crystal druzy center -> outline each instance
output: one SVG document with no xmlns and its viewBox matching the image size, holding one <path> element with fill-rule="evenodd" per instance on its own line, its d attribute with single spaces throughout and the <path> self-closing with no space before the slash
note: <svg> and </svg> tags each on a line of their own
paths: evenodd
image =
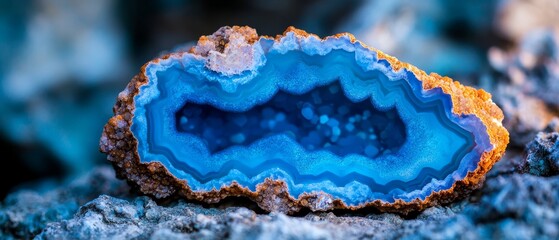
<svg viewBox="0 0 559 240">
<path fill-rule="evenodd" d="M 202 105 L 194 103 L 187 103 L 176 115 L 177 127 L 180 132 L 193 135 L 203 140 L 210 151 L 214 153 L 236 145 L 242 145 L 246 146 L 266 137 L 277 135 L 284 135 L 292 139 L 309 151 L 324 149 L 342 157 L 351 154 L 358 154 L 373 158 L 381 154 L 386 154 L 398 151 L 406 139 L 405 126 L 395 109 L 389 109 L 385 111 L 376 110 L 369 99 L 358 102 L 353 102 L 346 98 L 338 82 L 329 85 L 318 87 L 300 95 L 292 94 L 281 91 L 268 101 L 243 112 L 231 112 L 222 110 L 209 105 Z"/>
</svg>

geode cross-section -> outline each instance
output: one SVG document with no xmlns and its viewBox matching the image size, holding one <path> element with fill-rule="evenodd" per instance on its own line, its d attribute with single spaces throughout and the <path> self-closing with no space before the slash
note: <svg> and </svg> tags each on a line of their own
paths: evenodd
<svg viewBox="0 0 559 240">
<path fill-rule="evenodd" d="M 158 198 L 177 196 L 212 203 L 217 202 L 229 196 L 246 196 L 265 210 L 292 213 L 306 207 L 312 210 L 355 209 L 372 206 L 384 211 L 406 213 L 459 198 L 478 186 L 493 164 L 500 159 L 508 142 L 508 134 L 501 124 L 503 114 L 485 91 L 463 86 L 449 78 L 427 73 L 356 41 L 351 34 L 341 34 L 323 39 L 294 28 L 275 38 L 260 37 L 249 27 L 223 27 L 212 35 L 201 37 L 197 45 L 186 52 L 175 52 L 148 62 L 120 95 L 114 108 L 115 115 L 105 126 L 100 145 L 120 175 L 143 192 Z"/>
</svg>

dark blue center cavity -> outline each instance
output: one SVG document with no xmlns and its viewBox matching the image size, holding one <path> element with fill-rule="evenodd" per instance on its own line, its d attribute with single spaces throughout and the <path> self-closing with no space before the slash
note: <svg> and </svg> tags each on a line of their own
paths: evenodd
<svg viewBox="0 0 559 240">
<path fill-rule="evenodd" d="M 375 109 L 369 99 L 355 103 L 345 97 L 339 82 L 336 81 L 332 84 L 316 88 L 301 95 L 296 95 L 280 91 L 271 99 L 262 105 L 258 105 L 244 112 L 228 112 L 209 105 L 202 105 L 189 102 L 176 113 L 176 122 L 178 131 L 194 135 L 203 140 L 211 152 L 215 153 L 235 145 L 249 145 L 255 141 L 269 136 L 283 134 L 295 140 L 303 147 L 308 150 L 327 150 L 340 156 L 355 154 L 371 157 L 398 151 L 406 139 L 405 125 L 397 112 L 393 109 L 382 111 Z"/>
</svg>

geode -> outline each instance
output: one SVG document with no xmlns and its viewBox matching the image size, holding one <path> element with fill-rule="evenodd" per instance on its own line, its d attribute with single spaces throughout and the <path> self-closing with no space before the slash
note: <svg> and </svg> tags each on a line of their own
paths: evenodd
<svg viewBox="0 0 559 240">
<path fill-rule="evenodd" d="M 243 196 L 252 200 L 265 210 L 293 213 L 305 208 L 317 211 L 336 209 L 358 209 L 371 206 L 383 211 L 407 213 L 460 198 L 479 186 L 494 163 L 500 159 L 508 142 L 508 133 L 502 125 L 503 114 L 487 92 L 463 86 L 449 78 L 425 72 L 365 45 L 348 33 L 322 38 L 291 27 L 275 38 L 257 35 L 255 30 L 248 27 L 223 27 L 212 35 L 201 37 L 197 45 L 185 52 L 174 52 L 148 62 L 119 95 L 114 110 L 115 115 L 105 126 L 100 143 L 101 151 L 107 153 L 119 176 L 125 178 L 142 192 L 157 198 L 182 197 L 193 200 L 214 203 L 231 196 Z"/>
</svg>

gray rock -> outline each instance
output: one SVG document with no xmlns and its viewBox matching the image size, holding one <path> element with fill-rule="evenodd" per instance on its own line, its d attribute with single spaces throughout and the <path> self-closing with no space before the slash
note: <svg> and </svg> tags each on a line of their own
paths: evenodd
<svg viewBox="0 0 559 240">
<path fill-rule="evenodd" d="M 112 169 L 105 167 L 95 169 L 85 177 L 47 192 L 21 191 L 11 194 L 0 206 L 0 218 L 1 238 L 7 238 L 68 239 L 221 239 L 353 239 L 357 238 L 378 239 L 480 239 L 503 238 L 508 239 L 559 238 L 559 176 L 546 177 L 523 173 L 528 163 L 520 154 L 511 151 L 490 173 L 483 188 L 466 199 L 451 205 L 430 208 L 415 216 L 404 217 L 399 215 L 361 212 L 312 212 L 302 216 L 289 216 L 279 213 L 261 213 L 242 206 L 249 206 L 240 201 L 230 206 L 223 204 L 208 206 L 179 200 L 166 203 L 156 202 L 150 198 L 129 193 L 125 183 L 115 178 Z M 547 158 L 557 150 L 540 152 L 538 157 Z"/>
<path fill-rule="evenodd" d="M 472 205 L 465 209 L 464 214 L 474 221 L 478 225 L 482 224 L 484 228 L 490 229 L 493 235 L 487 237 L 509 238 L 510 233 L 509 230 L 514 228 L 517 235 L 515 238 L 523 235 L 530 239 L 546 236 L 550 238 L 555 239 L 559 237 L 559 176 L 545 177 L 514 173 L 516 174 L 501 176 L 488 180 L 482 191 L 483 195 L 480 202 Z"/>
<path fill-rule="evenodd" d="M 559 132 L 541 132 L 537 134 L 535 139 L 527 145 L 527 169 L 526 169 L 529 173 L 541 176 L 548 176 L 555 175 L 559 174 Z"/>
<path fill-rule="evenodd" d="M 116 180 L 112 168 L 106 166 L 93 169 L 93 170 L 84 176 L 70 183 L 59 186 L 53 190 L 45 191 L 21 190 L 11 194 L 0 204 L 0 238 L 30 238 L 39 233 L 44 229 L 47 223 L 72 218 L 80 206 L 104 193 L 116 196 L 127 196 L 129 189 L 125 182 Z"/>
<path fill-rule="evenodd" d="M 387 214 L 360 216 L 343 215 L 339 217 L 332 213 L 311 213 L 303 217 L 291 217 L 281 213 L 257 214 L 253 211 L 243 207 L 232 207 L 224 209 L 211 208 L 207 209 L 196 204 L 179 201 L 169 206 L 160 206 L 148 197 L 138 197 L 130 201 L 104 195 L 82 206 L 73 218 L 49 224 L 37 239 L 82 239 L 109 238 L 172 239 L 194 238 L 213 239 L 229 238 L 234 239 L 311 239 L 374 238 L 378 239 L 395 238 L 412 234 L 424 225 L 447 219 L 456 214 L 447 208 L 433 208 L 421 214 L 418 219 L 410 220 L 405 220 L 395 214 Z"/>
</svg>

